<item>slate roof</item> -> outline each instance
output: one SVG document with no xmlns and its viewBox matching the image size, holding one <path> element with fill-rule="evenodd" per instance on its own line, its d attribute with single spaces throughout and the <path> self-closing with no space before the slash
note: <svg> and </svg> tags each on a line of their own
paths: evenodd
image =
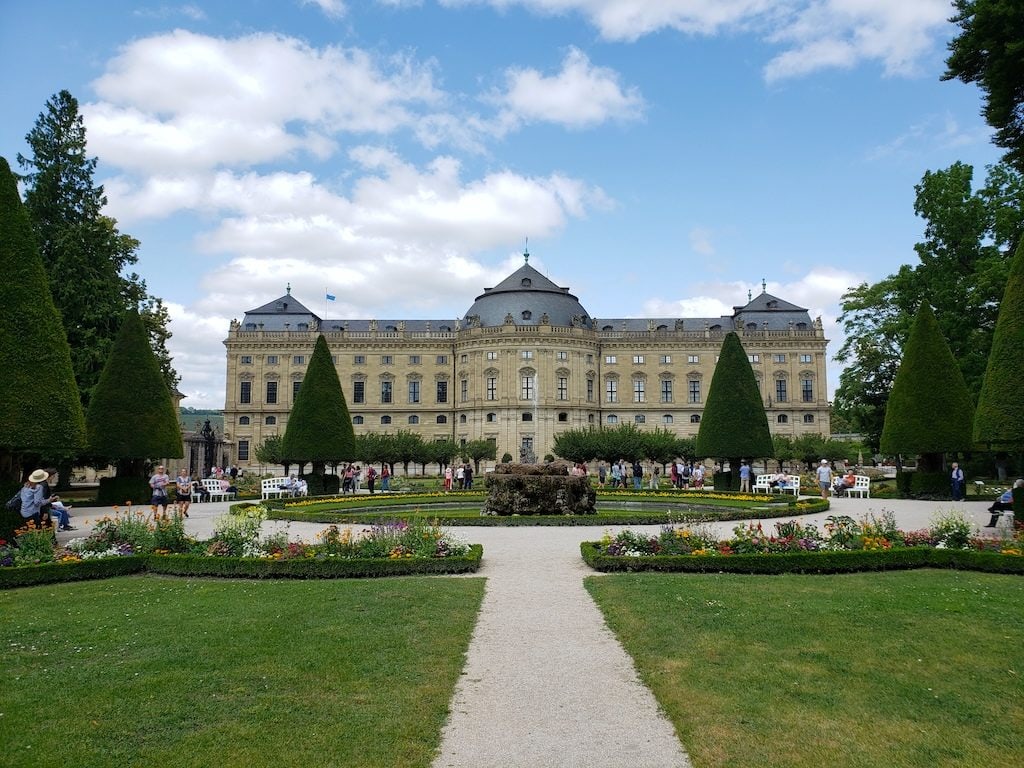
<svg viewBox="0 0 1024 768">
<path fill-rule="evenodd" d="M 486 288 L 466 313 L 465 321 L 478 317 L 480 326 L 496 326 L 504 324 L 507 315 L 511 314 L 516 325 L 540 325 L 542 317 L 546 314 L 551 325 L 560 326 L 572 326 L 575 318 L 577 324 L 590 325 L 588 313 L 568 288 L 558 286 L 527 263 L 492 288 Z"/>
</svg>

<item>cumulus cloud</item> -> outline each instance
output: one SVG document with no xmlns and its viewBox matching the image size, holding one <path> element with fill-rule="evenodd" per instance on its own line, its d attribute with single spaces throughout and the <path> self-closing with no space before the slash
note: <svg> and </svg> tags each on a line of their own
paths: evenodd
<svg viewBox="0 0 1024 768">
<path fill-rule="evenodd" d="M 337 19 L 343 17 L 347 11 L 345 3 L 341 0 L 301 0 L 302 6 L 317 6 L 328 18 Z"/>
<path fill-rule="evenodd" d="M 449 7 L 486 4 L 496 7 L 523 6 L 535 12 L 550 15 L 573 13 L 584 16 L 607 40 L 630 41 L 667 29 L 690 35 L 712 35 L 748 31 L 784 49 L 767 63 L 763 71 L 768 82 L 804 75 L 823 68 L 850 67 L 863 61 L 880 61 L 888 74 L 905 74 L 912 71 L 917 60 L 934 46 L 934 38 L 952 13 L 949 0 L 734 0 L 440 0 Z"/>
<path fill-rule="evenodd" d="M 644 104 L 637 88 L 624 88 L 620 85 L 618 74 L 610 69 L 593 65 L 583 52 L 573 46 L 563 60 L 561 71 L 549 77 L 532 68 L 511 68 L 506 73 L 506 91 L 492 98 L 518 119 L 530 122 L 553 122 L 573 128 L 591 127 L 611 119 L 627 120 L 641 117 Z"/>
</svg>

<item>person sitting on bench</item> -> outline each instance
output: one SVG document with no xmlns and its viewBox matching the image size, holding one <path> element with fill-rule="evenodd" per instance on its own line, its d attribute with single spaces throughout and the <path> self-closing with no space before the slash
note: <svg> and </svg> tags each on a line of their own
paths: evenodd
<svg viewBox="0 0 1024 768">
<path fill-rule="evenodd" d="M 1013 486 L 1001 495 L 992 505 L 988 510 L 992 515 L 990 522 L 983 527 L 996 527 L 998 521 L 1004 512 L 1013 510 L 1013 489 L 1024 487 L 1024 479 L 1019 479 L 1014 482 Z"/>
</svg>

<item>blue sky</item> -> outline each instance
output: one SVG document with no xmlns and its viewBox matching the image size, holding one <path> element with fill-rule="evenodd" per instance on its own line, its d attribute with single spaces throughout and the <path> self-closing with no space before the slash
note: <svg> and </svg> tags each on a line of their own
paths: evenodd
<svg viewBox="0 0 1024 768">
<path fill-rule="evenodd" d="M 172 348 L 188 406 L 223 406 L 224 340 L 229 320 L 282 294 L 286 283 L 310 308 L 323 313 L 325 291 L 336 295 L 331 317 L 455 318 L 517 265 L 527 236 L 533 264 L 577 295 L 593 317 L 700 316 L 728 313 L 766 278 L 769 291 L 823 317 L 834 354 L 842 338 L 836 323 L 841 293 L 858 282 L 878 280 L 913 259 L 924 225 L 913 213 L 914 187 L 924 173 L 960 160 L 975 165 L 977 182 L 996 159 L 975 88 L 941 81 L 952 10 L 943 0 L 365 0 L 244 0 L 167 4 L 111 1 L 100 3 L 6 3 L 0 57 L 6 73 L 0 117 L 0 153 L 13 163 L 46 99 L 64 87 L 78 97 L 112 216 L 142 243 L 137 270 L 172 309 Z M 831 363 L 831 392 L 840 370 Z"/>
</svg>

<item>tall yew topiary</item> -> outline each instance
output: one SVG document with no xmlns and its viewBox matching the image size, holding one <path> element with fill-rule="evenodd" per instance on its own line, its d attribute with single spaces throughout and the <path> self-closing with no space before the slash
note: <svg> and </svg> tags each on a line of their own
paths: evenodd
<svg viewBox="0 0 1024 768">
<path fill-rule="evenodd" d="M 889 398 L 880 442 L 881 452 L 888 454 L 920 455 L 923 465 L 919 467 L 919 472 L 936 472 L 940 470 L 942 454 L 970 450 L 972 442 L 973 403 L 962 374 L 939 327 L 931 307 L 926 301 L 919 308 L 903 349 L 903 358 L 895 377 Z"/>
<path fill-rule="evenodd" d="M 183 456 L 183 446 L 179 422 L 167 384 L 152 348 L 144 325 L 137 311 L 131 310 L 126 314 L 91 398 L 86 419 L 88 445 L 90 454 L 117 462 L 119 476 L 145 476 L 147 460 L 158 458 L 179 458 Z"/>
<path fill-rule="evenodd" d="M 281 448 L 283 458 L 294 463 L 312 462 L 312 476 L 309 481 L 310 491 L 316 494 L 322 486 L 325 464 L 353 458 L 355 446 L 354 429 L 337 373 L 325 337 L 319 335 L 310 362 L 290 413 Z"/>
<path fill-rule="evenodd" d="M 15 178 L 6 160 L 0 156 L 0 325 L 0 486 L 20 481 L 22 457 L 28 455 L 75 455 L 84 445 L 85 430 L 83 415 L 71 363 L 70 350 L 60 316 L 50 293 L 47 278 L 26 211 L 19 197 Z"/>
<path fill-rule="evenodd" d="M 763 403 L 750 362 L 736 333 L 730 332 L 725 337 L 712 379 L 695 446 L 696 456 L 726 459 L 730 462 L 731 475 L 728 485 L 735 490 L 739 487 L 738 470 L 741 458 L 769 458 L 774 456 L 773 444 Z"/>
<path fill-rule="evenodd" d="M 1016 249 L 1000 308 L 973 426 L 973 440 L 991 449 L 1024 453 L 1024 240 Z"/>
</svg>

